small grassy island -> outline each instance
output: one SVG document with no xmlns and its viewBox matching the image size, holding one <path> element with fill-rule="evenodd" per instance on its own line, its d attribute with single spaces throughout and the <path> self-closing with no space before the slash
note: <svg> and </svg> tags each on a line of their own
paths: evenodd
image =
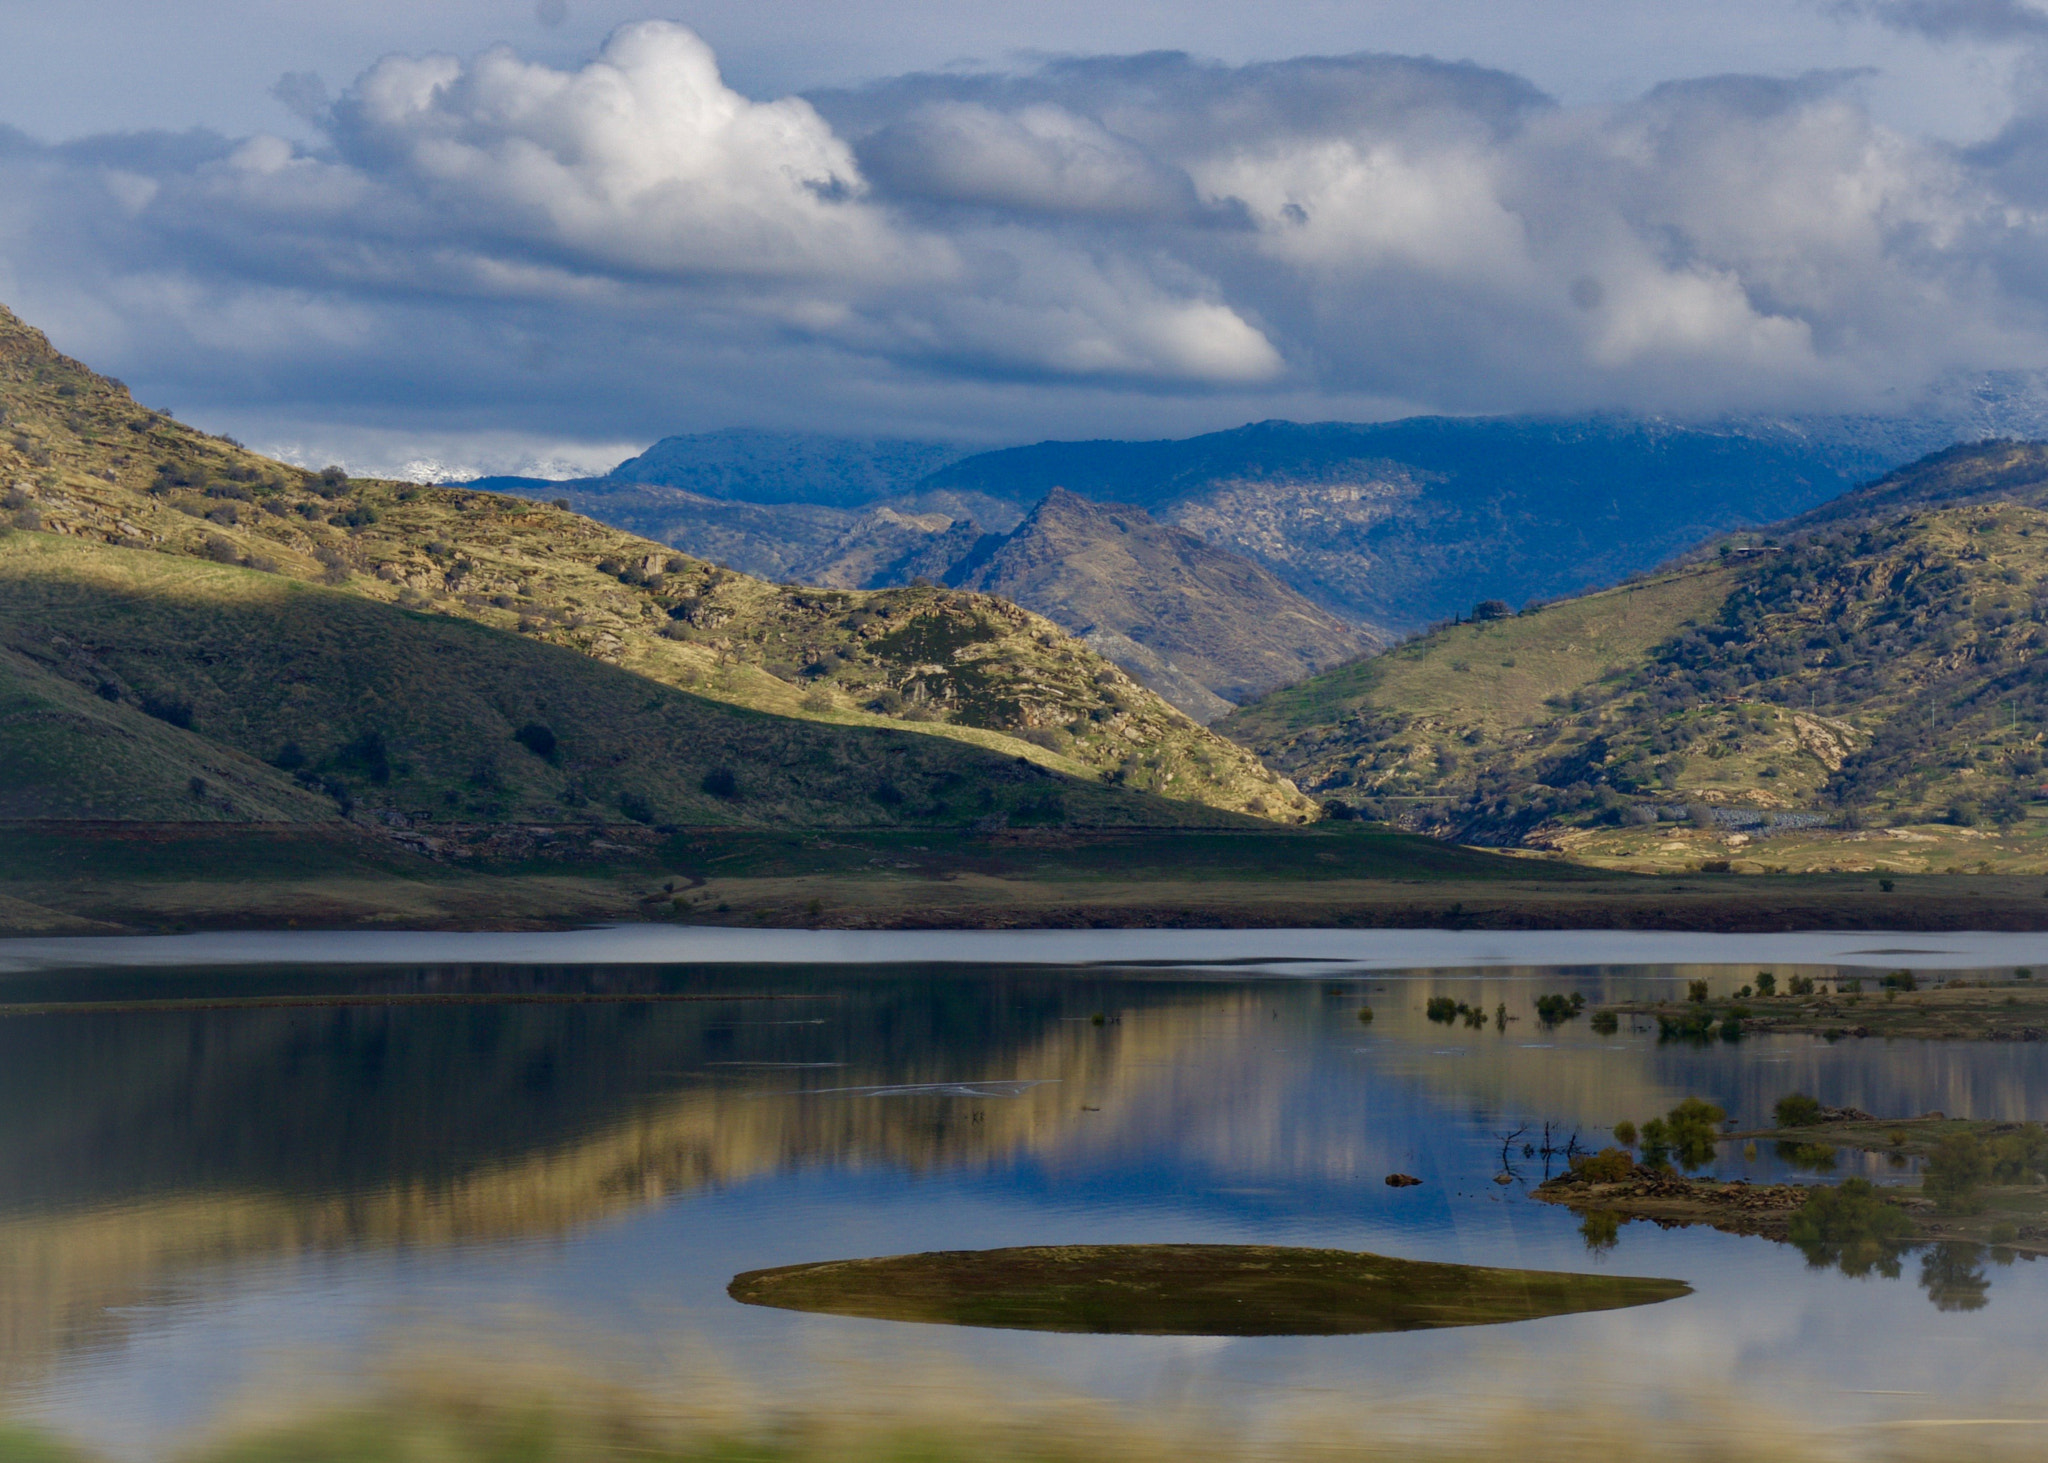
<svg viewBox="0 0 2048 1463">
<path fill-rule="evenodd" d="M 1537 1186 L 1536 1198 L 1567 1206 L 1589 1218 L 1588 1236 L 1626 1220 L 1644 1220 L 1666 1228 L 1698 1224 L 1797 1244 L 1820 1264 L 1927 1243 L 1989 1244 L 2026 1255 L 2048 1254 L 2048 1125 L 1949 1118 L 1937 1113 L 1899 1121 L 1822 1107 L 1810 1098 L 1794 1093 L 1778 1103 L 1776 1127 L 1711 1135 L 1718 1142 L 1774 1142 L 1787 1160 L 1823 1173 L 1835 1168 L 1839 1150 L 1879 1155 L 1901 1170 L 1918 1160 L 1923 1170 L 1917 1185 L 1879 1186 L 1853 1176 L 1838 1185 L 1756 1184 L 1688 1176 L 1669 1166 L 1671 1156 L 1687 1167 L 1701 1167 L 1712 1156 L 1712 1139 L 1703 1152 L 1671 1117 L 1645 1124 L 1645 1162 L 1618 1146 L 1575 1158 L 1569 1171 Z"/>
<path fill-rule="evenodd" d="M 740 1274 L 728 1286 L 731 1297 L 747 1304 L 891 1320 L 1075 1333 L 1177 1335 L 1337 1335 L 1491 1324 L 1654 1303 L 1690 1294 L 1690 1287 L 1675 1280 L 1492 1268 L 1405 1260 L 1352 1251 L 1243 1245 L 1105 1245 L 954 1251 L 795 1265 Z"/>
</svg>

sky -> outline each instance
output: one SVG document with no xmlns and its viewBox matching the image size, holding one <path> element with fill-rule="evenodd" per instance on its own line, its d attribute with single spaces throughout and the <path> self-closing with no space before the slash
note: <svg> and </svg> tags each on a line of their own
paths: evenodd
<svg viewBox="0 0 2048 1463">
<path fill-rule="evenodd" d="M 1903 411 L 1956 372 L 2048 369 L 2048 17 L 2032 0 L 1489 0 L 1269 0 L 1269 4 L 748 0 L 659 9 L 645 0 L 217 0 L 179 8 L 141 0 L 0 0 L 0 301 L 150 403 L 294 460 L 370 470 L 588 472 L 670 433 L 748 427 L 1002 443 L 1054 437 L 1182 435 L 1272 417 L 1363 420 L 1418 413 L 1639 411 L 1686 419 L 1818 411 Z"/>
</svg>

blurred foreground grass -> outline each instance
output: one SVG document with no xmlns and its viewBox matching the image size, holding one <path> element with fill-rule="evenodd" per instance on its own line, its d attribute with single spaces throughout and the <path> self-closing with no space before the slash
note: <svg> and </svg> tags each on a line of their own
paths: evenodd
<svg viewBox="0 0 2048 1463">
<path fill-rule="evenodd" d="M 754 1463 L 1245 1463 L 1249 1460 L 1357 1460 L 1361 1463 L 1909 1463 L 1966 1458 L 1992 1463 L 2041 1458 L 2048 1447 L 2048 1411 L 2028 1397 L 1991 1415 L 1919 1416 L 1840 1425 L 1793 1417 L 1722 1395 L 1644 1397 L 1638 1406 L 1590 1396 L 1543 1405 L 1477 1396 L 1306 1399 L 1262 1417 L 1226 1419 L 1199 1408 L 1149 1408 L 1082 1398 L 1018 1400 L 1012 1387 L 959 1385 L 903 1390 L 878 1377 L 826 1399 L 803 1394 L 779 1405 L 755 1388 L 700 1378 L 687 1387 L 644 1386 L 517 1366 L 460 1373 L 414 1372 L 367 1396 L 295 1403 L 285 1390 L 201 1439 L 143 1441 L 139 1456 L 202 1463 Z M 102 1463 L 100 1456 L 33 1429 L 0 1423 L 0 1463 Z"/>
</svg>

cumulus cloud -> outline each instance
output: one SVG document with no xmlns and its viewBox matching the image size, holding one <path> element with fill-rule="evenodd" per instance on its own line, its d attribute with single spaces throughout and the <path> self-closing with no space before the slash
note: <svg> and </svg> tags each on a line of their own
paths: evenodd
<svg viewBox="0 0 2048 1463">
<path fill-rule="evenodd" d="M 53 146 L 0 135 L 0 291 L 69 344 L 158 394 L 303 431 L 317 415 L 440 444 L 498 428 L 610 442 L 735 423 L 1031 437 L 1092 411 L 1097 429 L 1148 432 L 1210 400 L 1213 415 L 1343 415 L 1363 402 L 1450 411 L 1641 409 L 1687 414 L 1864 406 L 1909 395 L 1946 371 L 2048 365 L 2048 128 L 2024 120 L 1972 150 L 1904 136 L 1871 120 L 1854 74 L 1706 78 L 1663 85 L 1624 105 L 1561 107 L 1521 78 L 1475 66 L 1368 54 L 1227 67 L 1173 54 L 1059 60 L 1025 71 L 901 77 L 864 88 L 761 101 L 727 87 L 703 41 L 680 25 L 625 26 L 586 65 L 551 68 L 513 53 L 386 58 L 331 99 L 314 77 L 288 77 L 277 93 L 322 130 L 319 145 L 195 134 L 107 137 Z M 1954 0 L 1983 26 L 2025 21 L 2015 4 Z"/>
<path fill-rule="evenodd" d="M 1148 222 L 1196 218 L 1202 211 L 1190 178 L 1180 169 L 1162 166 L 1132 141 L 1112 134 L 1099 122 L 1054 105 L 1028 105 L 1007 112 L 982 104 L 940 101 L 884 126 L 864 141 L 862 161 L 890 195 L 1040 214 Z"/>
<path fill-rule="evenodd" d="M 680 274 L 840 274 L 899 269 L 900 240 L 865 199 L 866 188 L 849 150 L 808 104 L 798 99 L 754 103 L 724 85 L 709 47 L 681 26 L 649 21 L 622 29 L 591 64 L 570 73 L 523 61 L 503 47 L 465 64 L 448 56 L 386 58 L 362 77 L 336 107 L 330 129 L 343 165 L 443 217 L 460 217 L 470 237 L 519 248 L 553 250 L 584 265 Z"/>
</svg>

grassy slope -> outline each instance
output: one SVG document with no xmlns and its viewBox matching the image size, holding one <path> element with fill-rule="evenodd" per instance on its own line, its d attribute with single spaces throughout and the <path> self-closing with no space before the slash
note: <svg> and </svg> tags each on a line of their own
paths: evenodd
<svg viewBox="0 0 2048 1463">
<path fill-rule="evenodd" d="M 1049 622 L 987 597 L 941 590 L 815 591 L 754 581 L 550 507 L 469 491 L 372 482 L 329 484 L 138 407 L 122 387 L 52 352 L 41 336 L 0 310 L 0 483 L 10 514 L 75 538 L 193 558 L 236 562 L 301 580 L 320 579 L 352 595 L 510 630 L 735 706 L 842 725 L 888 726 L 1027 758 L 1052 769 L 1186 801 L 1294 822 L 1313 815 L 1312 805 L 1254 758 L 1191 722 Z"/>
<path fill-rule="evenodd" d="M 0 818 L 94 820 L 320 822 L 336 817 L 331 799 L 302 788 L 272 767 L 170 726 L 127 705 L 106 701 L 94 689 L 51 672 L 33 659 L 11 650 L 0 651 Z"/>
<path fill-rule="evenodd" d="M 1631 804 L 1685 804 L 1843 815 L 1895 825 L 1998 823 L 2018 828 L 2041 780 L 2042 728 L 2048 725 L 2048 451 L 2002 443 L 1946 454 L 1870 490 L 1876 517 L 1819 520 L 1778 548 L 1486 626 L 1458 627 L 1276 694 L 1223 725 L 1317 791 L 1377 800 L 1412 824 L 1501 836 L 1525 833 L 1545 819 L 1613 820 Z M 1726 836 L 1639 832 L 1679 863 L 1729 853 Z M 1947 853 L 1926 868 L 2009 861 Z M 1642 854 L 1617 844 L 1603 833 L 1602 855 Z M 1884 856 L 1856 851 L 1861 867 L 1886 867 Z"/>
<path fill-rule="evenodd" d="M 1557 755 L 1561 733 L 1559 707 L 1600 694 L 1603 685 L 1634 670 L 1653 648 L 1687 625 L 1712 618 L 1734 582 L 1733 572 L 1718 567 L 1656 578 L 1504 619 L 1443 628 L 1378 656 L 1356 661 L 1264 697 L 1218 724 L 1218 729 L 1258 751 L 1305 786 L 1342 799 L 1382 801 L 1393 814 L 1470 797 L 1487 767 L 1530 769 Z"/>
<path fill-rule="evenodd" d="M 998 816 L 1017 822 L 1146 823 L 1217 820 L 1215 810 L 1136 795 L 951 740 L 772 716 L 691 695 L 583 655 L 447 616 L 418 613 L 248 569 L 17 531 L 0 544 L 0 643 L 48 696 L 99 709 L 163 762 L 142 801 L 103 795 L 102 738 L 47 737 L 41 778 L 14 790 L 20 816 L 237 816 L 266 821 L 348 804 L 418 822 L 574 820 L 838 826 L 896 822 L 960 823 Z M 545 757 L 514 737 L 528 724 L 546 725 L 557 742 Z M 736 774 L 731 792 L 705 791 L 707 776 L 721 769 Z M 318 799 L 257 759 L 291 764 Z M 211 784 L 202 796 L 188 790 L 193 774 Z"/>
</svg>

